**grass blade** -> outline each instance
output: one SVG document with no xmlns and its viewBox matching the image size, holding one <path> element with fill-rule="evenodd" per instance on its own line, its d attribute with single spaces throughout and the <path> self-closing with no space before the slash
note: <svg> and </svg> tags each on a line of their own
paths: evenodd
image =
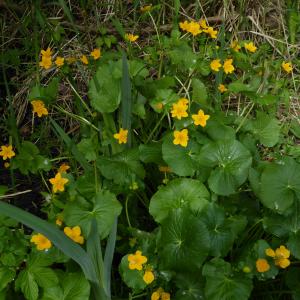
<svg viewBox="0 0 300 300">
<path fill-rule="evenodd" d="M 95 267 L 97 274 L 97 275 L 99 282 L 98 286 L 96 289 L 96 294 L 94 290 L 94 292 L 96 299 L 110 299 L 106 290 L 105 289 L 106 277 L 105 279 L 104 272 L 103 261 L 102 252 L 97 224 L 95 219 L 93 219 L 92 222 L 90 234 L 87 240 L 87 252 Z"/>
<path fill-rule="evenodd" d="M 111 271 L 113 258 L 115 247 L 117 232 L 117 222 L 118 224 L 117 218 L 116 218 L 111 230 L 107 243 L 105 252 L 104 263 L 104 273 L 106 286 L 105 288 L 110 298 L 111 298 Z"/>
<path fill-rule="evenodd" d="M 81 267 L 83 271 L 85 276 L 88 280 L 92 282 L 97 283 L 97 276 L 93 265 L 91 260 L 85 251 L 78 245 L 72 241 L 61 231 L 51 224 L 30 213 L 23 210 L 10 204 L 0 201 L 0 213 L 11 218 L 16 220 L 31 228 L 35 231 L 40 233 L 44 235 L 59 249 L 66 255 L 71 258 L 78 263 Z"/>
<path fill-rule="evenodd" d="M 129 72 L 127 59 L 125 53 L 123 53 L 122 58 L 122 77 L 121 90 L 122 120 L 122 127 L 128 129 L 128 140 L 127 145 L 130 149 L 131 145 L 131 123 L 132 109 L 131 88 L 130 76 Z"/>
</svg>

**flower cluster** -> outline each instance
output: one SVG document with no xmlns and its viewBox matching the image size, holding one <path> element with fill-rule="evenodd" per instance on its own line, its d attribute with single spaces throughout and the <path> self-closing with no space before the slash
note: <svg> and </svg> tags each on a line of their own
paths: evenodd
<svg viewBox="0 0 300 300">
<path fill-rule="evenodd" d="M 209 35 L 210 35 L 211 38 L 216 39 L 217 37 L 218 31 L 216 30 L 214 30 L 214 28 L 207 25 L 205 20 L 200 20 L 199 22 L 191 21 L 189 22 L 185 20 L 184 22 L 180 22 L 179 25 L 180 29 L 187 32 L 191 33 L 194 36 L 196 36 L 203 32 Z"/>
<path fill-rule="evenodd" d="M 290 258 L 290 251 L 284 246 L 282 245 L 274 251 L 273 249 L 269 248 L 268 247 L 265 251 L 265 255 L 269 257 L 273 257 L 275 265 L 279 267 L 284 269 L 288 267 L 290 264 L 289 256 Z M 268 261 L 267 260 L 263 258 L 259 258 L 256 262 L 256 268 L 258 272 L 262 273 L 266 272 L 270 269 L 270 265 Z"/>
<path fill-rule="evenodd" d="M 46 50 L 41 50 L 42 59 L 41 60 L 39 64 L 42 67 L 47 70 L 48 69 L 52 66 L 52 59 L 51 54 L 52 56 L 52 52 L 51 48 L 48 47 Z"/>
<path fill-rule="evenodd" d="M 290 255 L 290 251 L 284 246 L 282 245 L 274 251 L 273 249 L 269 248 L 265 250 L 265 254 L 268 256 L 273 258 L 276 266 L 278 266 L 283 269 L 288 267 L 290 265 L 290 261 L 289 259 Z"/>
<path fill-rule="evenodd" d="M 188 117 L 187 108 L 188 110 L 188 103 L 189 103 L 188 99 L 184 98 L 180 98 L 177 103 L 174 103 L 172 107 L 171 114 L 173 118 L 176 118 L 180 120 L 184 117 Z"/>
<path fill-rule="evenodd" d="M 128 266 L 130 270 L 136 270 L 141 271 L 143 270 L 143 266 L 148 260 L 146 256 L 143 256 L 141 251 L 138 250 L 134 253 L 136 254 L 129 254 L 128 256 L 128 260 L 129 264 Z M 143 280 L 148 284 L 150 284 L 154 281 L 155 277 L 151 267 L 150 266 L 146 266 L 145 268 L 145 272 L 143 276 Z"/>
<path fill-rule="evenodd" d="M 157 289 L 157 290 L 153 292 L 151 296 L 151 300 L 170 300 L 170 293 L 166 292 L 160 287 L 160 288 Z"/>
<path fill-rule="evenodd" d="M 223 66 L 222 66 L 221 61 L 220 59 L 215 59 L 211 61 L 210 66 L 211 69 L 216 72 L 219 72 L 221 67 L 222 67 L 225 73 L 228 74 L 232 73 L 235 69 L 233 65 L 233 59 L 229 58 L 224 61 Z"/>
<path fill-rule="evenodd" d="M 41 60 L 39 64 L 42 67 L 47 70 L 48 69 L 52 66 L 52 50 L 48 46 L 47 50 L 41 50 L 42 59 Z M 90 55 L 94 60 L 98 60 L 101 56 L 101 52 L 100 48 L 96 48 L 91 51 Z M 65 62 L 65 58 L 61 57 L 62 56 L 57 56 L 55 61 L 55 65 L 59 68 L 63 66 Z M 83 64 L 88 65 L 89 61 L 86 55 L 81 55 L 80 60 Z M 68 57 L 67 59 L 66 57 L 67 62 L 70 64 L 76 61 L 76 58 L 72 57 Z"/>
<path fill-rule="evenodd" d="M 180 98 L 177 102 L 172 105 L 172 108 L 171 113 L 172 117 L 181 120 L 182 117 L 183 118 L 188 117 L 188 103 L 189 103 L 188 99 L 184 98 Z M 173 133 L 174 137 L 173 144 L 177 145 L 181 145 L 183 147 L 187 147 L 188 141 L 189 139 L 188 134 L 188 130 L 186 129 L 182 129 L 181 131 L 177 130 Z M 210 116 L 209 115 L 205 115 L 203 110 L 200 109 L 197 114 L 192 114 L 192 118 L 194 121 L 194 125 L 198 126 L 199 125 L 205 128 L 206 124 L 206 123 Z"/>
</svg>

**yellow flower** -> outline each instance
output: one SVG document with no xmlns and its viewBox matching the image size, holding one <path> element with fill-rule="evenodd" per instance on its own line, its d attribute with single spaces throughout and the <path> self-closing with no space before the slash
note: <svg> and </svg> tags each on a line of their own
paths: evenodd
<svg viewBox="0 0 300 300">
<path fill-rule="evenodd" d="M 132 183 L 129 187 L 130 190 L 137 190 L 139 187 L 137 182 L 132 182 Z"/>
<path fill-rule="evenodd" d="M 213 60 L 212 60 L 210 64 L 210 68 L 214 71 L 218 72 L 221 67 L 222 67 L 222 64 L 220 63 L 220 59 L 215 59 Z"/>
<path fill-rule="evenodd" d="M 177 101 L 179 102 L 173 104 L 172 107 L 171 113 L 173 118 L 177 118 L 177 119 L 181 120 L 181 118 L 189 116 L 188 115 L 187 111 L 188 107 L 187 104 L 183 104 L 186 103 L 182 100 Z"/>
<path fill-rule="evenodd" d="M 189 25 L 189 23 L 186 19 L 184 22 L 180 22 L 179 25 L 180 29 L 182 29 L 184 31 L 188 31 Z"/>
<path fill-rule="evenodd" d="M 15 152 L 13 150 L 12 145 L 7 145 L 9 146 L 2 145 L 1 147 L 0 156 L 2 156 L 3 160 L 10 159 L 15 156 Z"/>
<path fill-rule="evenodd" d="M 63 220 L 59 217 L 57 217 L 56 222 L 55 220 L 56 225 L 61 226 L 63 222 Z"/>
<path fill-rule="evenodd" d="M 41 53 L 42 57 L 51 57 L 52 53 L 51 47 L 50 49 L 49 47 L 45 50 L 41 50 Z"/>
<path fill-rule="evenodd" d="M 221 93 L 223 93 L 227 91 L 228 90 L 224 84 L 219 84 L 218 89 Z"/>
<path fill-rule="evenodd" d="M 151 300 L 170 300 L 170 294 L 166 292 L 160 287 L 160 288 L 156 290 L 156 291 L 152 293 L 151 298 Z"/>
<path fill-rule="evenodd" d="M 254 44 L 253 42 L 248 42 L 250 43 L 245 43 L 244 46 L 247 51 L 248 49 L 248 51 L 253 53 L 256 52 L 257 48 Z"/>
<path fill-rule="evenodd" d="M 230 46 L 234 51 L 239 52 L 239 51 L 241 48 L 241 46 L 239 45 L 237 40 L 233 40 L 235 41 L 232 41 Z"/>
<path fill-rule="evenodd" d="M 159 166 L 159 171 L 161 172 L 168 173 L 172 172 L 170 167 L 168 166 Z"/>
<path fill-rule="evenodd" d="M 189 100 L 185 98 L 180 98 L 177 103 L 181 105 L 183 105 L 188 106 Z"/>
<path fill-rule="evenodd" d="M 119 133 L 115 133 L 113 137 L 118 140 L 119 145 L 120 144 L 124 143 L 125 145 L 127 142 L 128 130 L 126 130 L 122 128 L 120 128 Z"/>
<path fill-rule="evenodd" d="M 276 265 L 282 268 L 285 268 L 289 266 L 290 265 L 290 261 L 289 259 L 290 255 L 290 251 L 284 246 L 282 245 L 274 251 L 273 249 L 269 248 L 266 249 L 265 252 L 266 255 L 271 257 L 274 258 L 275 264 Z"/>
<path fill-rule="evenodd" d="M 290 62 L 282 62 L 281 66 L 283 70 L 287 73 L 291 73 L 293 69 L 293 68 Z"/>
<path fill-rule="evenodd" d="M 262 273 L 267 272 L 270 268 L 270 266 L 267 260 L 265 259 L 258 259 L 256 262 L 256 268 L 258 272 Z"/>
<path fill-rule="evenodd" d="M 201 19 L 199 22 L 200 27 L 205 30 L 208 29 L 208 26 L 205 19 Z"/>
<path fill-rule="evenodd" d="M 51 248 L 52 244 L 50 240 L 48 239 L 43 235 L 39 233 L 37 234 L 32 236 L 30 241 L 35 244 L 36 244 L 38 250 L 46 250 L 50 248 Z"/>
<path fill-rule="evenodd" d="M 31 102 L 33 109 L 33 113 L 37 113 L 38 117 L 42 117 L 44 115 L 48 115 L 48 111 L 44 104 L 44 102 L 40 100 L 35 100 L 31 101 Z"/>
<path fill-rule="evenodd" d="M 10 163 L 6 162 L 5 161 L 4 166 L 7 170 L 8 167 L 9 169 Z"/>
<path fill-rule="evenodd" d="M 64 64 L 64 58 L 59 56 L 58 56 L 55 61 L 56 66 L 59 67 L 63 66 Z"/>
<path fill-rule="evenodd" d="M 50 55 L 50 57 L 46 56 L 43 56 L 41 61 L 39 63 L 40 67 L 42 67 L 47 70 L 48 69 L 52 66 L 52 60 Z"/>
<path fill-rule="evenodd" d="M 146 284 L 150 284 L 154 281 L 155 277 L 154 274 L 151 269 L 150 270 L 146 270 L 144 274 L 143 279 Z"/>
<path fill-rule="evenodd" d="M 162 292 L 161 296 L 161 300 L 170 300 L 170 293 L 164 292 Z"/>
<path fill-rule="evenodd" d="M 64 185 L 70 181 L 66 178 L 63 178 L 61 175 L 61 173 L 57 173 L 55 177 L 50 179 L 49 181 L 53 186 L 53 191 L 55 194 L 58 190 L 59 191 L 63 192 L 64 190 Z"/>
<path fill-rule="evenodd" d="M 200 109 L 197 114 L 192 115 L 193 121 L 194 119 L 194 123 L 197 127 L 199 125 L 203 127 L 205 127 L 207 122 L 207 121 L 210 117 L 209 115 L 205 115 L 203 110 Z"/>
<path fill-rule="evenodd" d="M 124 37 L 125 39 L 126 40 L 130 42 L 135 42 L 139 37 L 138 35 L 134 35 L 130 33 L 126 33 Z"/>
<path fill-rule="evenodd" d="M 209 34 L 211 38 L 216 39 L 217 37 L 218 31 L 213 29 L 213 27 L 208 27 L 207 29 L 203 30 L 205 33 Z"/>
<path fill-rule="evenodd" d="M 132 270 L 142 270 L 143 266 L 141 266 L 147 262 L 147 257 L 142 255 L 142 252 L 138 250 L 134 253 L 136 254 L 130 254 L 128 255 L 129 269 Z"/>
<path fill-rule="evenodd" d="M 81 228 L 78 226 L 76 226 L 72 228 L 70 227 L 65 227 L 64 229 L 64 233 L 71 239 L 75 242 L 81 244 L 85 243 L 84 242 L 84 238 L 85 237 L 81 236 Z"/>
<path fill-rule="evenodd" d="M 64 163 L 59 166 L 61 167 L 59 167 L 57 172 L 60 173 L 66 173 L 69 168 L 70 170 L 70 166 L 65 163 Z"/>
<path fill-rule="evenodd" d="M 143 13 L 151 11 L 152 7 L 152 4 L 148 5 L 147 5 L 140 8 L 140 11 Z"/>
<path fill-rule="evenodd" d="M 93 52 L 92 50 L 91 55 L 94 59 L 95 60 L 99 59 L 101 56 L 101 52 L 99 48 L 95 48 L 97 49 L 93 49 Z"/>
<path fill-rule="evenodd" d="M 202 32 L 202 29 L 201 31 L 199 23 L 192 21 L 189 24 L 188 29 L 187 27 L 187 31 L 191 33 L 194 36 L 196 36 Z"/>
<path fill-rule="evenodd" d="M 230 73 L 228 74 L 232 73 L 235 69 L 233 65 L 231 64 L 233 63 L 233 59 L 227 59 L 224 61 L 223 68 L 225 73 L 227 74 Z"/>
<path fill-rule="evenodd" d="M 82 57 L 80 59 L 83 64 L 88 65 L 88 63 L 89 63 L 87 58 L 86 55 L 82 55 Z"/>
<path fill-rule="evenodd" d="M 187 147 L 189 137 L 188 136 L 188 130 L 186 129 L 184 129 L 180 131 L 174 131 L 174 134 L 173 132 L 174 137 L 173 144 L 176 145 L 181 145 L 183 147 Z"/>
</svg>

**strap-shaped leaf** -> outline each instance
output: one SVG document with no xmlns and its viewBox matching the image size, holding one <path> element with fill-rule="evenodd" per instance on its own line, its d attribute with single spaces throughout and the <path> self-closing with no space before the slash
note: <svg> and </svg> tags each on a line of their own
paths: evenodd
<svg viewBox="0 0 300 300">
<path fill-rule="evenodd" d="M 0 214 L 7 216 L 16 220 L 38 232 L 44 235 L 59 249 L 66 255 L 71 258 L 78 263 L 81 267 L 86 277 L 89 281 L 97 283 L 98 281 L 94 266 L 90 258 L 84 250 L 78 245 L 72 241 L 61 231 L 51 224 L 30 213 L 23 210 L 7 203 L 0 201 Z"/>
</svg>

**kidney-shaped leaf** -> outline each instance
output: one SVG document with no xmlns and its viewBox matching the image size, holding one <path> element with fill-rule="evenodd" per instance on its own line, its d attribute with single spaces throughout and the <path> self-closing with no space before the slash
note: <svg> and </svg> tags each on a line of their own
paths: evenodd
<svg viewBox="0 0 300 300">
<path fill-rule="evenodd" d="M 291 207 L 294 202 L 296 195 L 299 199 L 300 195 L 300 165 L 292 159 L 285 159 L 281 164 L 273 163 L 267 166 L 264 170 L 262 174 L 261 181 L 261 190 L 260 194 L 261 202 L 267 207 L 279 213 L 284 213 L 287 209 Z"/>
<path fill-rule="evenodd" d="M 84 206 L 80 204 L 74 203 L 69 203 L 66 207 L 64 212 L 64 216 L 66 224 L 70 226 L 80 226 L 83 231 L 85 236 L 89 235 L 91 228 L 92 220 L 95 218 L 97 222 L 99 234 L 100 234 L 101 238 L 105 238 L 109 233 L 115 219 L 120 213 L 122 208 L 120 202 L 116 199 L 115 195 L 107 191 L 102 191 L 97 194 L 94 198 L 92 207 Z"/>
<path fill-rule="evenodd" d="M 218 141 L 209 143 L 202 148 L 198 156 L 199 163 L 203 166 L 212 168 L 208 181 L 210 189 L 217 194 L 222 195 L 228 195 L 233 194 L 236 190 L 247 178 L 249 169 L 252 162 L 252 158 L 250 152 L 239 142 L 235 140 L 220 140 Z"/>
<path fill-rule="evenodd" d="M 167 268 L 181 271 L 186 270 L 190 271 L 199 268 L 208 255 L 209 247 L 209 237 L 205 226 L 200 219 L 196 217 L 187 209 L 177 209 L 170 212 L 170 213 L 168 218 L 163 221 L 161 228 L 161 236 L 158 243 L 159 253 L 163 266 Z"/>
<path fill-rule="evenodd" d="M 151 200 L 149 209 L 150 213 L 154 218 L 156 222 L 161 222 L 168 217 L 169 212 L 173 209 L 185 207 L 187 206 L 194 211 L 197 212 L 201 211 L 208 203 L 209 193 L 204 185 L 200 181 L 192 179 L 174 179 L 168 183 L 168 185 L 161 188 L 154 194 Z"/>
<path fill-rule="evenodd" d="M 121 78 L 122 74 L 121 69 L 121 65 L 117 62 L 109 62 L 111 63 L 100 65 L 97 71 L 93 78 L 90 80 L 89 85 L 88 95 L 91 101 L 91 105 L 98 111 L 102 113 L 107 113 L 115 111 L 118 107 L 120 103 L 121 97 Z"/>
<path fill-rule="evenodd" d="M 214 258 L 209 262 L 204 265 L 203 270 L 203 274 L 206 278 L 205 294 L 207 299 L 214 300 L 245 300 L 249 299 L 252 288 L 253 288 L 251 279 L 242 276 L 238 276 L 234 274 L 231 270 L 231 265 L 223 260 L 218 258 Z"/>
</svg>

